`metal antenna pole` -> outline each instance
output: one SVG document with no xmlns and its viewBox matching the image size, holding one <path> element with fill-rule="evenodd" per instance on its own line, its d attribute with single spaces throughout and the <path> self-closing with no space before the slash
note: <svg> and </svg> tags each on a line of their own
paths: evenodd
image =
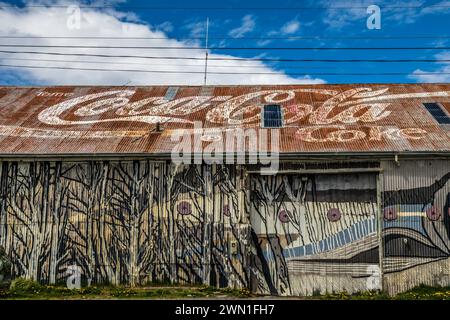
<svg viewBox="0 0 450 320">
<path fill-rule="evenodd" d="M 205 46 L 205 62 L 204 79 L 204 84 L 206 87 L 207 81 L 207 76 L 208 58 L 208 42 L 209 24 L 209 17 L 207 17 L 206 22 L 206 29 Z"/>
</svg>

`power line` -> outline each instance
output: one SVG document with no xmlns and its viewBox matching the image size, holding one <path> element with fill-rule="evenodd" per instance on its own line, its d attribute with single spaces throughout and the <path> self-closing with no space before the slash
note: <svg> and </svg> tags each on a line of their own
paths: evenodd
<svg viewBox="0 0 450 320">
<path fill-rule="evenodd" d="M 206 26 L 205 45 L 205 59 L 204 78 L 204 86 L 206 86 L 207 82 L 207 77 L 208 71 L 207 73 L 209 51 L 208 50 L 208 46 L 209 28 L 209 17 L 207 17 L 206 22 Z"/>
<path fill-rule="evenodd" d="M 316 62 L 349 63 L 362 62 L 385 63 L 412 62 L 450 62 L 450 59 L 393 59 L 389 60 L 385 59 L 294 59 L 272 58 L 228 58 L 210 57 L 209 60 L 220 61 L 247 61 L 270 62 Z M 203 61 L 205 57 L 186 57 L 164 56 L 152 56 L 130 55 L 111 55 L 103 54 L 81 53 L 67 53 L 53 52 L 31 51 L 22 51 L 0 50 L 0 53 L 23 54 L 31 54 L 61 56 L 79 56 L 115 58 L 127 58 L 148 59 L 171 60 L 198 60 Z"/>
<path fill-rule="evenodd" d="M 335 10 L 358 9 L 362 9 L 366 10 L 368 6 L 358 5 L 360 6 L 328 6 L 330 7 L 322 6 L 282 6 L 260 7 L 248 7 L 226 6 L 199 6 L 195 7 L 193 6 L 189 7 L 183 6 L 140 6 L 120 5 L 121 4 L 115 6 L 111 5 L 94 5 L 96 6 L 82 5 L 76 7 L 86 9 L 113 9 L 124 10 L 128 9 L 151 10 Z M 427 5 L 423 4 L 421 5 L 399 5 L 389 6 L 377 5 L 383 9 L 409 9 L 450 8 L 450 5 L 437 4 L 435 5 Z M 27 5 L 26 8 L 67 8 L 71 5 L 38 5 Z M 0 8 L 21 8 L 16 6 L 2 4 Z"/>
<path fill-rule="evenodd" d="M 450 38 L 450 35 L 398 35 L 376 36 L 365 35 L 357 36 L 324 36 L 320 35 L 298 36 L 274 37 L 261 36 L 247 37 L 230 37 L 226 35 L 213 35 L 208 37 L 209 39 L 220 40 L 297 40 L 332 39 L 384 39 L 382 40 L 391 39 L 440 39 L 438 38 L 446 39 Z M 106 36 L 22 36 L 0 35 L 0 39 L 91 39 L 114 40 L 167 40 L 169 37 L 128 37 Z M 181 35 L 171 34 L 171 36 L 183 40 L 203 40 L 205 37 L 193 37 Z"/>
<path fill-rule="evenodd" d="M 129 65 L 142 65 L 149 66 L 145 63 L 131 62 L 104 61 L 98 61 L 76 60 L 65 60 L 43 59 L 21 58 L 1 58 L 0 56 L 0 60 L 28 61 L 39 62 L 46 62 L 75 63 L 100 64 L 105 64 L 112 65 L 110 64 Z M 253 68 L 257 69 L 262 68 L 269 68 L 265 65 L 213 65 L 209 64 L 208 67 L 211 68 Z M 152 63 L 151 66 L 161 66 L 184 67 L 204 67 L 203 64 L 167 64 L 158 64 Z M 289 66 L 282 69 L 290 68 L 291 69 L 334 69 L 329 67 L 299 66 Z"/>
<path fill-rule="evenodd" d="M 88 68 L 63 67 L 41 66 L 6 65 L 0 63 L 0 67 L 11 68 L 20 68 L 43 69 L 68 70 L 85 71 L 119 72 L 129 72 L 150 73 L 173 74 L 204 74 L 204 71 L 191 71 L 155 70 L 129 69 L 110 69 Z M 364 76 L 368 75 L 375 76 L 409 75 L 412 73 L 405 72 L 371 73 L 330 73 L 289 73 L 289 75 L 296 76 L 314 75 L 317 76 L 340 76 L 344 75 L 351 76 Z M 224 75 L 279 75 L 281 72 L 263 72 L 259 73 L 241 72 L 209 72 L 209 74 Z M 448 75 L 450 72 L 420 72 L 419 75 Z"/>
<path fill-rule="evenodd" d="M 51 55 L 56 56 L 81 56 L 109 58 L 128 58 L 149 59 L 172 60 L 199 60 L 203 61 L 205 58 L 195 57 L 185 57 L 151 56 L 129 55 L 115 55 L 101 54 L 79 53 L 67 53 L 53 52 L 31 51 L 18 51 L 4 50 L 0 50 L 0 53 L 31 54 Z M 242 60 L 239 58 L 234 59 L 232 58 L 228 58 L 225 60 Z M 259 60 L 246 59 L 245 61 L 257 61 Z M 214 58 L 213 60 L 218 60 L 218 58 Z"/>
<path fill-rule="evenodd" d="M 382 51 L 391 50 L 449 50 L 450 47 L 444 47 L 439 47 L 209 47 L 208 50 L 291 50 L 328 51 L 334 51 L 347 50 L 351 51 L 366 50 L 384 50 Z M 39 45 L 17 44 L 0 44 L 0 47 L 39 48 L 63 48 L 94 49 L 130 49 L 171 50 L 169 49 L 178 50 L 200 50 L 203 48 L 188 46 L 100 46 L 78 45 Z"/>
</svg>

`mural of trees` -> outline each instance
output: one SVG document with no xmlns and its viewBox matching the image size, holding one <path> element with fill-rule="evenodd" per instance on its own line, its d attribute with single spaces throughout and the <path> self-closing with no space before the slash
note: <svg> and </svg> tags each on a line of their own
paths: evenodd
<svg viewBox="0 0 450 320">
<path fill-rule="evenodd" d="M 238 191 L 241 171 L 235 167 L 198 165 L 184 166 L 142 160 L 117 162 L 98 161 L 76 162 L 31 162 L 27 163 L 3 162 L 0 181 L 0 191 L 2 195 L 0 241 L 12 259 L 14 276 L 22 276 L 43 282 L 54 283 L 65 280 L 67 266 L 76 265 L 81 267 L 83 278 L 86 283 L 103 283 L 136 285 L 151 281 L 165 281 L 185 283 L 202 283 L 220 286 L 245 286 L 248 279 L 243 263 L 245 246 L 240 239 L 245 236 L 245 228 L 240 228 L 246 217 L 241 216 L 240 199 L 242 192 Z M 229 242 L 236 243 L 238 252 L 230 253 Z"/>
<path fill-rule="evenodd" d="M 281 174 L 272 176 L 246 175 L 246 167 L 233 165 L 179 165 L 162 161 L 136 160 L 132 161 L 66 161 L 2 162 L 0 174 L 0 242 L 11 262 L 12 277 L 20 276 L 46 283 L 66 282 L 68 267 L 75 265 L 81 269 L 82 280 L 85 285 L 100 283 L 138 285 L 156 281 L 161 282 L 206 284 L 220 287 L 249 288 L 256 292 L 284 295 L 310 294 L 343 290 L 353 291 L 373 289 L 369 283 L 380 283 L 380 255 L 383 259 L 383 278 L 394 292 L 404 290 L 417 279 L 424 283 L 447 283 L 441 272 L 450 259 L 450 208 L 450 176 L 447 162 L 427 165 L 426 179 L 418 178 L 411 187 L 403 187 L 412 182 L 400 180 L 399 170 L 403 170 L 405 177 L 415 164 L 387 167 L 384 179 L 386 190 L 377 194 L 376 173 L 330 174 Z M 383 252 L 379 252 L 380 236 L 381 229 Z M 408 277 L 408 284 L 402 279 Z"/>
<path fill-rule="evenodd" d="M 14 262 L 14 273 L 21 274 L 28 278 L 35 280 L 40 280 L 45 272 L 47 280 L 55 282 L 58 267 L 68 256 L 66 248 L 67 236 L 64 232 L 67 224 L 67 212 L 61 210 L 68 187 L 66 182 L 61 177 L 61 164 L 53 164 L 47 163 L 31 163 L 25 166 L 16 163 L 12 163 L 2 171 L 2 181 L 5 185 L 3 202 L 6 207 L 3 211 L 5 224 L 2 236 L 6 242 L 6 249 Z"/>
</svg>

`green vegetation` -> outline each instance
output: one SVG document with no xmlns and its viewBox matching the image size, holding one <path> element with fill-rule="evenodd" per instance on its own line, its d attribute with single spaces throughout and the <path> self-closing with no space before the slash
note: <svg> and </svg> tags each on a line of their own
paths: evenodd
<svg viewBox="0 0 450 320">
<path fill-rule="evenodd" d="M 11 264 L 9 260 L 3 247 L 1 245 L 0 247 L 0 297 L 1 299 L 5 295 L 5 291 L 7 291 L 9 285 L 10 277 Z"/>
<path fill-rule="evenodd" d="M 450 300 L 450 287 L 432 287 L 424 285 L 421 285 L 403 293 L 391 297 L 384 293 L 373 291 L 362 292 L 354 294 L 349 294 L 345 292 L 320 296 L 320 299 L 337 300 Z"/>
<path fill-rule="evenodd" d="M 2 282 L 9 277 L 9 273 L 11 268 L 11 264 L 9 260 L 3 247 L 1 245 L 0 247 L 0 282 Z"/>
<path fill-rule="evenodd" d="M 220 289 L 204 286 L 179 286 L 171 285 L 157 286 L 153 284 L 149 286 L 132 288 L 123 286 L 93 286 L 72 290 L 63 286 L 51 285 L 42 285 L 34 281 L 18 278 L 11 282 L 9 289 L 0 289 L 0 298 L 7 299 L 158 299 L 197 298 L 245 298 L 250 297 L 249 291 L 245 289 L 240 290 L 232 289 Z"/>
<path fill-rule="evenodd" d="M 149 284 L 145 286 L 133 288 L 122 286 L 93 286 L 72 290 L 60 285 L 42 285 L 36 282 L 22 278 L 18 278 L 11 282 L 9 288 L 0 288 L 0 299 L 164 299 L 219 298 L 223 299 L 236 298 L 243 298 L 258 297 L 253 295 L 246 289 L 237 290 L 235 289 L 221 289 L 205 286 L 190 286 Z M 302 299 L 313 300 L 321 299 L 326 300 L 450 300 L 450 287 L 431 287 L 422 285 L 409 291 L 390 297 L 383 293 L 372 291 L 351 294 L 344 292 L 324 295 L 320 295 L 316 292 L 312 297 L 301 297 Z"/>
</svg>

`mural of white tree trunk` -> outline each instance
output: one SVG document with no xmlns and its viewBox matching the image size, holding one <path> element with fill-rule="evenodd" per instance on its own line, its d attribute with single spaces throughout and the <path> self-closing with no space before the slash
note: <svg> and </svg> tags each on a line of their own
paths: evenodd
<svg viewBox="0 0 450 320">
<path fill-rule="evenodd" d="M 227 166 L 179 165 L 144 160 L 134 161 L 37 162 L 20 163 L 3 161 L 0 192 L 3 198 L 0 219 L 5 228 L 0 228 L 1 240 L 13 262 L 14 276 L 23 276 L 43 282 L 54 283 L 65 280 L 67 267 L 74 264 L 81 266 L 84 284 L 102 283 L 138 285 L 150 281 L 162 281 L 211 284 L 219 286 L 245 286 L 249 277 L 247 269 L 243 264 L 245 245 L 240 239 L 246 237 L 242 201 L 243 192 L 237 190 L 242 184 L 240 171 Z M 237 243 L 238 252 L 230 253 L 230 242 Z"/>
</svg>

